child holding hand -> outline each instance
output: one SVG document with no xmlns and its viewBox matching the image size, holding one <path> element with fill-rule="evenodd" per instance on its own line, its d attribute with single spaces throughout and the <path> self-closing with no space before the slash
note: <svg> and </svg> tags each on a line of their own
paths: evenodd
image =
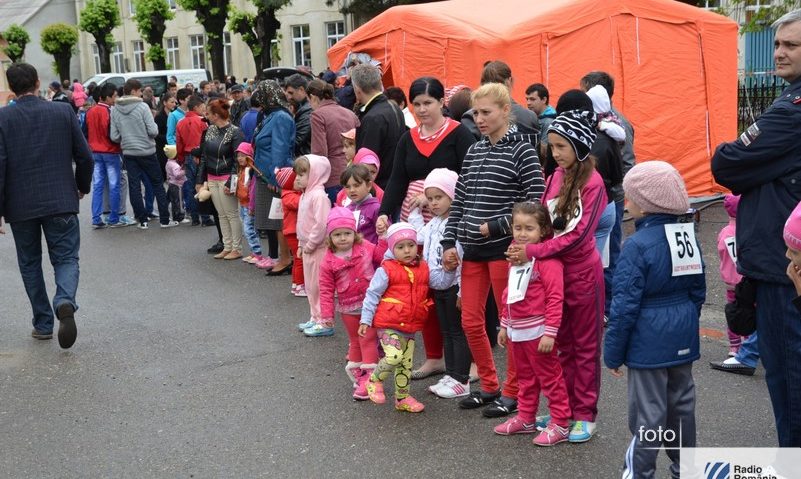
<svg viewBox="0 0 801 479">
<path fill-rule="evenodd" d="M 297 223 L 301 192 L 295 189 L 296 175 L 293 168 L 285 167 L 277 170 L 275 176 L 281 188 L 281 200 L 283 213 L 282 232 L 287 242 L 293 260 L 291 272 L 292 276 L 291 293 L 297 297 L 306 297 L 303 270 L 303 260 L 298 255 Z M 275 273 L 271 270 L 267 275 L 281 274 L 282 272 Z"/>
<path fill-rule="evenodd" d="M 414 334 L 421 330 L 427 317 L 431 302 L 428 298 L 429 270 L 427 264 L 419 258 L 417 250 L 417 232 L 410 223 L 401 222 L 391 225 L 387 232 L 388 249 L 381 265 L 376 271 L 369 285 L 363 305 L 358 335 L 365 337 L 370 327 L 376 327 L 380 344 L 385 354 L 369 377 L 366 388 L 370 401 L 382 405 L 386 400 L 382 383 L 394 370 L 395 394 L 395 408 L 399 411 L 418 413 L 424 411 L 424 405 L 409 394 L 414 348 Z"/>
</svg>

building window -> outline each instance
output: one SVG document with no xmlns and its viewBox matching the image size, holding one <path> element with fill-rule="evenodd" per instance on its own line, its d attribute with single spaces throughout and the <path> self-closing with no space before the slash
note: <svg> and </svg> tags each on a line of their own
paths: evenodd
<svg viewBox="0 0 801 479">
<path fill-rule="evenodd" d="M 292 33 L 294 57 L 294 66 L 300 66 L 298 65 L 306 66 L 311 68 L 311 43 L 309 31 L 309 25 L 296 25 L 292 27 Z"/>
<path fill-rule="evenodd" d="M 145 61 L 146 61 L 145 57 L 144 42 L 140 40 L 133 42 L 134 70 L 138 72 L 144 71 L 146 70 Z"/>
<path fill-rule="evenodd" d="M 128 2 L 129 8 L 129 12 L 131 17 L 134 17 L 136 13 L 135 5 L 134 0 L 129 0 Z"/>
<path fill-rule="evenodd" d="M 166 40 L 167 49 L 166 47 L 166 60 L 169 65 L 170 69 L 180 69 L 179 54 L 179 45 L 177 37 L 171 37 Z"/>
<path fill-rule="evenodd" d="M 232 51 L 231 36 L 229 32 L 223 32 L 224 60 L 224 73 L 229 76 L 232 72 Z"/>
<path fill-rule="evenodd" d="M 338 21 L 336 22 L 332 22 L 326 23 L 327 39 L 327 48 L 330 48 L 345 36 L 345 25 L 344 21 Z"/>
<path fill-rule="evenodd" d="M 192 68 L 197 69 L 206 69 L 206 59 L 205 40 L 204 35 L 190 35 L 190 48 L 192 56 Z"/>
<path fill-rule="evenodd" d="M 122 44 L 121 42 L 116 42 L 112 50 L 113 73 L 125 73 L 124 58 L 124 54 Z"/>
<path fill-rule="evenodd" d="M 97 74 L 101 73 L 101 66 L 99 53 L 98 48 L 96 44 L 92 44 L 92 53 L 95 70 L 95 74 Z"/>
<path fill-rule="evenodd" d="M 168 0 L 168 3 L 171 10 L 177 10 L 177 5 L 176 0 Z"/>
<path fill-rule="evenodd" d="M 274 66 L 279 65 L 281 61 L 281 47 L 280 40 L 276 38 L 276 39 L 271 40 L 271 65 Z"/>
</svg>

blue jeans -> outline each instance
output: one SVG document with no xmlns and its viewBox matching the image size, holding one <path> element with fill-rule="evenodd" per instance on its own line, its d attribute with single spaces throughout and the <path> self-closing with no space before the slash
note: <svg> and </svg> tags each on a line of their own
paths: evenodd
<svg viewBox="0 0 801 479">
<path fill-rule="evenodd" d="M 340 191 L 344 188 L 340 185 L 335 185 L 337 186 L 327 187 L 326 186 L 325 191 L 328 196 L 333 206 L 336 202 L 336 199 L 339 192 Z"/>
<path fill-rule="evenodd" d="M 755 368 L 757 365 L 759 360 L 758 339 L 758 333 L 755 332 L 743 340 L 739 349 L 735 357 L 737 361 L 744 365 Z"/>
<path fill-rule="evenodd" d="M 260 240 L 255 228 L 254 221 L 254 217 L 248 213 L 248 207 L 239 205 L 239 210 L 240 216 L 242 223 L 244 236 L 248 243 L 249 248 L 252 254 L 257 255 L 262 255 L 262 250 Z"/>
<path fill-rule="evenodd" d="M 759 350 L 765 371 L 765 377 L 773 409 L 780 447 L 801 447 L 801 315 L 791 302 L 796 296 L 795 288 L 791 285 L 757 281 L 756 310 L 756 318 Z"/>
<path fill-rule="evenodd" d="M 80 231 L 77 214 L 62 214 L 11 223 L 16 249 L 19 269 L 33 312 L 33 327 L 37 332 L 45 334 L 52 333 L 54 322 L 54 310 L 64 303 L 69 303 L 77 310 L 77 304 L 75 300 L 79 278 L 79 265 Z M 56 293 L 51 304 L 49 300 L 42 269 L 42 246 L 41 239 L 43 231 L 51 264 L 54 270 Z"/>
<path fill-rule="evenodd" d="M 610 235 L 615 223 L 615 207 L 614 202 L 609 202 L 603 211 L 594 235 L 596 242 L 596 247 L 600 255 L 603 257 L 603 252 L 606 244 L 610 237 Z"/>
<path fill-rule="evenodd" d="M 109 187 L 109 204 L 110 212 L 108 220 L 111 224 L 119 222 L 120 199 L 121 183 L 120 185 L 122 160 L 119 154 L 107 153 L 93 153 L 94 167 L 92 186 L 92 223 L 97 224 L 101 223 L 101 216 L 103 212 L 103 195 L 107 183 Z"/>
<path fill-rule="evenodd" d="M 192 158 L 188 158 L 184 163 L 186 180 L 183 186 L 182 190 L 184 201 L 184 207 L 186 211 L 191 217 L 193 221 L 198 221 L 201 219 L 198 214 L 197 209 L 197 200 L 193 197 L 196 193 L 195 186 L 196 186 L 197 166 Z M 208 215 L 204 215 L 202 219 L 208 219 Z"/>
<path fill-rule="evenodd" d="M 147 212 L 149 213 L 153 211 L 154 199 L 154 191 L 153 187 L 150 182 L 143 178 L 142 184 L 144 188 L 144 206 Z M 163 180 L 163 174 L 162 177 Z"/>
<path fill-rule="evenodd" d="M 160 168 L 156 155 L 155 154 L 147 156 L 134 156 L 126 155 L 124 156 L 128 172 L 130 199 L 134 212 L 135 216 L 140 223 L 144 223 L 148 221 L 148 214 L 151 212 L 146 209 L 142 196 L 141 187 L 142 182 L 150 183 L 154 191 L 158 207 L 161 224 L 167 224 L 170 220 L 169 211 Z"/>
<path fill-rule="evenodd" d="M 622 227 L 622 222 L 624 210 L 624 200 L 619 201 L 615 201 L 615 223 L 611 231 L 609 239 L 609 266 L 604 270 L 605 286 L 605 315 L 608 317 L 612 299 L 612 290 L 613 278 L 616 266 L 622 247 L 622 238 L 623 234 Z"/>
</svg>

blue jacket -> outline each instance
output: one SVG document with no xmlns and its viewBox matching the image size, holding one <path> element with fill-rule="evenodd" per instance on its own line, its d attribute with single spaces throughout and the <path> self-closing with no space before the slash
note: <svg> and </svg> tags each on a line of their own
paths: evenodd
<svg viewBox="0 0 801 479">
<path fill-rule="evenodd" d="M 81 130 L 76 114 L 69 104 L 61 102 L 49 102 L 34 96 L 23 96 L 16 100 L 14 108 L 0 108 L 0 214 L 7 222 L 11 223 L 60 214 L 79 213 L 79 191 L 85 194 L 90 192 L 93 170 L 93 161 L 91 152 Z"/>
<path fill-rule="evenodd" d="M 637 231 L 625 241 L 616 267 L 613 283 L 613 295 L 609 322 L 605 337 L 604 360 L 607 367 L 616 368 L 625 363 L 629 368 L 648 369 L 671 367 L 695 361 L 700 357 L 699 332 L 699 315 L 706 293 L 705 274 L 700 274 L 672 277 L 671 253 L 663 225 L 678 222 L 676 215 L 655 214 L 646 216 L 636 222 Z"/>
<path fill-rule="evenodd" d="M 738 217 L 747 219 L 738 223 L 736 234 L 738 271 L 744 275 L 759 280 L 790 285 L 790 280 L 786 277 L 787 260 L 785 256 L 786 247 L 782 235 L 784 225 L 792 210 L 801 200 L 801 77 L 789 85 L 755 123 L 734 142 L 720 144 L 712 159 L 712 171 L 717 182 L 741 196 L 738 208 Z"/>
<path fill-rule="evenodd" d="M 294 158 L 295 122 L 291 115 L 286 110 L 280 109 L 270 113 L 264 119 L 260 128 L 254 134 L 253 142 L 254 152 L 254 162 L 256 166 L 264 175 L 262 179 L 278 189 L 280 186 L 275 179 L 275 172 L 276 168 L 292 166 Z"/>
</svg>

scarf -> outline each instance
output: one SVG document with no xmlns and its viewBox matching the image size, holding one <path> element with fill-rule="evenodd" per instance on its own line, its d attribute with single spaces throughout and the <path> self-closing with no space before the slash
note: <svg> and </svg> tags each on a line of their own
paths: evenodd
<svg viewBox="0 0 801 479">
<path fill-rule="evenodd" d="M 423 136 L 421 128 L 419 126 L 412 129 L 410 133 L 413 142 L 419 153 L 428 159 L 444 138 L 445 138 L 460 125 L 460 123 L 450 118 L 446 118 L 444 124 L 434 133 L 428 136 Z"/>
</svg>

